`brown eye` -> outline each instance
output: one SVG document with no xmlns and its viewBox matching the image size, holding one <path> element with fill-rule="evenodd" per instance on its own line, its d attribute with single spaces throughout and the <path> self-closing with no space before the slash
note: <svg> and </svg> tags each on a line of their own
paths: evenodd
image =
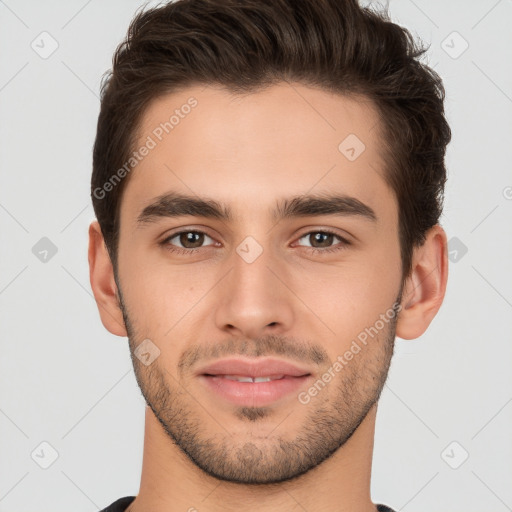
<svg viewBox="0 0 512 512">
<path fill-rule="evenodd" d="M 341 246 L 350 244 L 348 241 L 336 234 L 328 231 L 313 231 L 303 235 L 298 241 L 305 239 L 310 244 L 305 246 L 308 246 L 314 249 L 329 249 L 333 247 L 333 243 L 335 239 L 337 239 L 342 242 Z"/>
<path fill-rule="evenodd" d="M 179 241 L 183 247 L 188 248 L 195 248 L 199 247 L 203 244 L 205 235 L 203 233 L 195 232 L 185 232 L 178 235 Z"/>
<path fill-rule="evenodd" d="M 206 238 L 213 242 L 212 238 L 202 232 L 198 231 L 181 231 L 183 232 L 176 233 L 165 239 L 161 244 L 167 246 L 170 250 L 185 249 L 189 249 L 190 251 L 201 248 L 205 242 Z M 170 242 L 176 239 L 176 242 L 172 243 Z"/>
<path fill-rule="evenodd" d="M 312 247 L 323 248 L 330 247 L 335 237 L 332 233 L 320 232 L 316 232 L 308 235 Z"/>
</svg>

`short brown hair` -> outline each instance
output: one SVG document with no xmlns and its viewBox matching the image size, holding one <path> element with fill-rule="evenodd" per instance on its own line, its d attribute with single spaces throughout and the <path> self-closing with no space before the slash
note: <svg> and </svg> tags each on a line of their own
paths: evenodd
<svg viewBox="0 0 512 512">
<path fill-rule="evenodd" d="M 413 247 L 421 245 L 429 228 L 438 223 L 442 210 L 446 172 L 444 161 L 446 147 L 451 138 L 451 131 L 444 115 L 444 90 L 441 78 L 436 72 L 418 60 L 427 50 L 416 42 L 408 30 L 391 22 L 387 12 L 378 12 L 359 6 L 356 0 L 178 0 L 168 4 L 139 12 L 131 22 L 126 38 L 115 51 L 112 71 L 104 77 L 101 89 L 101 105 L 93 154 L 91 193 L 93 207 L 115 270 L 117 264 L 120 200 L 129 175 L 106 194 L 102 187 L 127 160 L 134 147 L 141 118 L 150 102 L 160 96 L 197 84 L 218 84 L 235 93 L 249 93 L 282 81 L 291 81 L 346 95 L 362 94 L 374 103 L 380 116 L 386 181 L 396 195 L 399 212 L 399 232 L 403 279 L 410 274 Z"/>
</svg>

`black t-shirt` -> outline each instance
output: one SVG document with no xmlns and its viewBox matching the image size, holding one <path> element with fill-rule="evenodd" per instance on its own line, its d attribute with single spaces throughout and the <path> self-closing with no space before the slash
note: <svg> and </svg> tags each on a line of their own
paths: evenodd
<svg viewBox="0 0 512 512">
<path fill-rule="evenodd" d="M 125 497 L 121 498 L 114 502 L 106 508 L 99 512 L 124 512 L 129 505 L 135 500 L 135 496 Z M 385 505 L 380 504 L 376 504 L 377 510 L 380 512 L 394 512 L 394 510 L 390 508 Z"/>
</svg>

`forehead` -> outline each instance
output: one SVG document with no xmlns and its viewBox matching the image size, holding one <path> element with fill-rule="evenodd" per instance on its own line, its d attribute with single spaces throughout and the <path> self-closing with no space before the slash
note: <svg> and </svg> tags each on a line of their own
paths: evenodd
<svg viewBox="0 0 512 512">
<path fill-rule="evenodd" d="M 153 199 L 172 190 L 189 195 L 207 196 L 231 206 L 233 212 L 266 210 L 273 199 L 311 193 L 337 192 L 355 197 L 385 214 L 387 209 L 391 220 L 396 214 L 396 204 L 393 192 L 386 185 L 381 155 L 380 124 L 377 112 L 372 102 L 363 96 L 345 96 L 298 84 L 281 83 L 253 93 L 234 94 L 219 86 L 205 85 L 192 86 L 154 100 L 146 110 L 140 123 L 135 151 L 148 147 L 131 172 L 121 208 L 134 221 L 141 209 Z"/>
</svg>

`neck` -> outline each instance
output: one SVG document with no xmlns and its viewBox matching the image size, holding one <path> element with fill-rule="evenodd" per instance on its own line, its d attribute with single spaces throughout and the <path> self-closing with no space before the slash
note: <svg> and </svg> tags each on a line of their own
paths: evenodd
<svg viewBox="0 0 512 512">
<path fill-rule="evenodd" d="M 129 512 L 142 512 L 150 510 L 154 512 L 222 512 L 242 509 L 246 512 L 275 512 L 285 510 L 306 510 L 310 512 L 330 510 L 340 512 L 375 512 L 376 508 L 370 498 L 370 483 L 374 433 L 377 406 L 374 405 L 358 428 L 347 442 L 330 457 L 318 466 L 291 481 L 270 485 L 244 485 L 219 480 L 208 475 L 195 465 L 169 438 L 148 406 L 146 412 L 143 464 L 140 489 L 136 498 L 129 508 Z"/>
</svg>

